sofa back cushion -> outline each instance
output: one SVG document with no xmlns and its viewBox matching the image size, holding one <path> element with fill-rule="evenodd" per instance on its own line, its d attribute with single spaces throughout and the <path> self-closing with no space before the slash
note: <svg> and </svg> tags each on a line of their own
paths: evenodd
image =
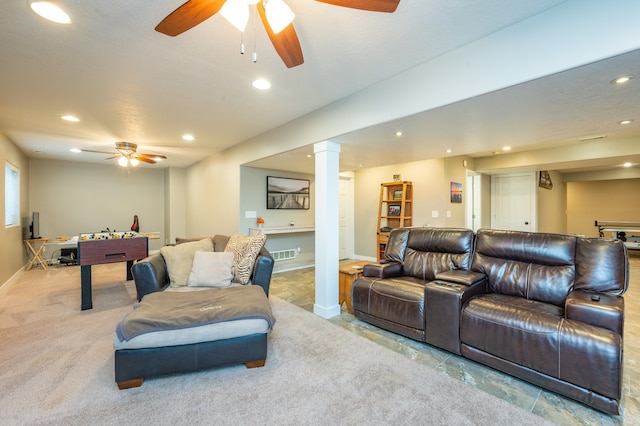
<svg viewBox="0 0 640 426">
<path fill-rule="evenodd" d="M 598 238 L 585 238 L 581 237 L 577 239 L 576 254 L 576 276 L 575 289 L 608 293 L 614 295 L 622 295 L 628 287 L 629 273 L 629 266 L 627 249 L 623 241 Z"/>
<path fill-rule="evenodd" d="M 474 235 L 472 230 L 453 228 L 412 228 L 408 234 L 403 261 L 403 274 L 429 281 L 434 280 L 437 274 L 446 270 L 457 269 L 469 270 L 474 244 Z"/>
<path fill-rule="evenodd" d="M 474 272 L 480 272 L 486 275 L 490 292 L 520 297 L 563 306 L 567 296 L 574 286 L 576 274 L 575 265 L 576 237 L 568 235 L 482 229 L 477 232 L 476 248 L 471 268 Z"/>
<path fill-rule="evenodd" d="M 396 228 L 391 230 L 385 249 L 384 256 L 387 261 L 392 262 L 403 262 L 409 236 L 410 228 Z"/>
</svg>

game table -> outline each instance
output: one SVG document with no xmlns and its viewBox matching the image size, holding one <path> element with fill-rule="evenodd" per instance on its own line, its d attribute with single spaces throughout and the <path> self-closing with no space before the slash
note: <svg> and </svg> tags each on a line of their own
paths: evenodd
<svg viewBox="0 0 640 426">
<path fill-rule="evenodd" d="M 123 262 L 127 262 L 126 271 L 127 280 L 133 279 L 131 269 L 134 261 L 145 259 L 148 255 L 148 237 L 135 232 L 100 232 L 80 234 L 78 241 L 78 260 L 81 270 L 81 310 L 92 309 L 92 288 L 91 265 Z"/>
</svg>

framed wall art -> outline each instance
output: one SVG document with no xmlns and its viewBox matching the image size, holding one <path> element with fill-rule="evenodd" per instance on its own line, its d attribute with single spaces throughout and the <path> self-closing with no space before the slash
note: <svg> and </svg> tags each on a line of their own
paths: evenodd
<svg viewBox="0 0 640 426">
<path fill-rule="evenodd" d="M 450 182 L 450 199 L 451 203 L 462 203 L 462 184 L 460 183 L 454 182 Z"/>
<path fill-rule="evenodd" d="M 284 209 L 305 210 L 310 208 L 310 181 L 305 179 L 298 179 L 281 177 L 267 176 L 267 209 Z"/>
<path fill-rule="evenodd" d="M 547 189 L 551 189 L 553 188 L 553 184 L 551 178 L 551 177 L 548 171 L 540 171 L 539 174 L 539 187 Z"/>
</svg>

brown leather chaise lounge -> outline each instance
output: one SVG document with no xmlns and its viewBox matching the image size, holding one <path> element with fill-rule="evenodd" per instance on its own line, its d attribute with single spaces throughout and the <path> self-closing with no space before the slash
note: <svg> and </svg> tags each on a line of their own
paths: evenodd
<svg viewBox="0 0 640 426">
<path fill-rule="evenodd" d="M 618 414 L 622 388 L 624 305 L 623 295 L 628 285 L 628 256 L 626 246 L 620 241 L 555 234 L 482 229 L 475 235 L 469 230 L 438 228 L 402 228 L 391 231 L 385 254 L 387 263 L 366 265 L 362 276 L 352 287 L 352 300 L 355 316 L 383 328 L 450 351 L 611 414 Z"/>
<path fill-rule="evenodd" d="M 258 333 L 239 337 L 189 344 L 133 349 L 116 349 L 115 354 L 115 380 L 121 389 L 140 386 L 144 378 L 177 373 L 183 373 L 234 364 L 245 364 L 249 367 L 263 367 L 267 354 L 267 333 Z M 147 294 L 165 290 L 169 285 L 169 277 L 166 264 L 161 253 L 156 253 L 133 265 L 132 269 L 139 302 Z M 274 260 L 264 246 L 255 261 L 251 277 L 251 284 L 261 287 L 268 297 Z M 229 238 L 229 236 L 217 235 L 212 238 L 214 251 L 223 251 Z M 198 239 L 189 239 L 184 242 L 192 241 Z"/>
</svg>

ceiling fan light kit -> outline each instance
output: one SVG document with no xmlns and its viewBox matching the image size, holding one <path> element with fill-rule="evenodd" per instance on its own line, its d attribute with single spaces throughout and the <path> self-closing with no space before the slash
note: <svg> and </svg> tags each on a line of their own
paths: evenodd
<svg viewBox="0 0 640 426">
<path fill-rule="evenodd" d="M 224 18 L 242 32 L 244 32 L 249 19 L 249 4 L 241 0 L 227 0 L 219 12 Z"/>
<path fill-rule="evenodd" d="M 266 18 L 274 34 L 277 34 L 284 30 L 294 19 L 295 15 L 288 5 L 285 4 L 283 0 L 268 0 L 264 3 Z"/>
<path fill-rule="evenodd" d="M 78 150 L 79 152 L 83 152 L 105 154 L 109 154 L 113 156 L 106 158 L 106 160 L 117 159 L 119 166 L 126 167 L 130 165 L 134 167 L 138 165 L 141 161 L 150 164 L 154 164 L 167 158 L 166 156 L 158 154 L 137 153 L 137 144 L 125 141 L 115 142 L 115 152 L 111 152 L 91 150 Z"/>
<path fill-rule="evenodd" d="M 266 14 L 266 18 L 274 34 L 278 34 L 292 22 L 295 16 L 292 10 L 285 4 L 283 0 L 262 0 L 262 5 L 265 9 Z M 249 19 L 250 11 L 249 6 L 257 4 L 260 0 L 227 0 L 222 7 L 219 12 L 224 18 L 242 32 L 244 32 Z"/>
<path fill-rule="evenodd" d="M 176 36 L 198 25 L 219 12 L 227 20 L 243 32 L 247 25 L 250 5 L 256 5 L 259 14 L 268 36 L 277 53 L 288 68 L 294 67 L 304 63 L 301 46 L 294 28 L 292 24 L 295 14 L 283 0 L 189 0 L 167 16 L 155 27 L 156 31 L 171 36 Z M 320 2 L 349 8 L 370 11 L 391 13 L 396 10 L 400 0 L 315 0 Z"/>
</svg>

